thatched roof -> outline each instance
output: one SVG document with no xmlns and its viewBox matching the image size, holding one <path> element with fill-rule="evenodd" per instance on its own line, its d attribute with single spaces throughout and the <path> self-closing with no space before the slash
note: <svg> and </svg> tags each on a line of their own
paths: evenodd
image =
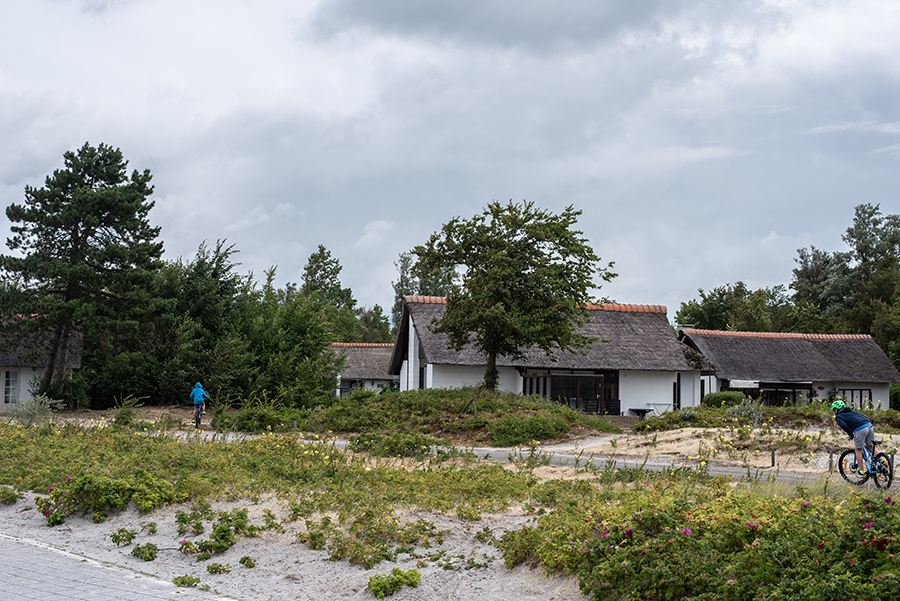
<svg viewBox="0 0 900 601">
<path fill-rule="evenodd" d="M 5 321 L 0 330 L 0 367 L 19 368 L 46 368 L 49 363 L 50 335 L 45 332 L 31 330 L 27 327 L 26 318 L 13 318 Z M 67 370 L 77 369 L 81 367 L 83 332 L 79 329 L 74 329 L 70 335 L 66 366 Z"/>
<path fill-rule="evenodd" d="M 581 369 L 672 371 L 689 371 L 693 369 L 685 357 L 685 347 L 677 339 L 667 319 L 665 306 L 647 305 L 602 304 L 586 306 L 590 315 L 579 331 L 595 341 L 583 354 L 575 352 L 558 352 L 549 357 L 539 348 L 526 349 L 524 360 L 513 360 L 505 356 L 498 357 L 496 365 L 545 369 Z M 411 316 L 419 339 L 420 347 L 425 363 L 468 366 L 486 366 L 486 358 L 470 344 L 457 352 L 450 346 L 447 335 L 434 333 L 431 328 L 433 320 L 441 318 L 446 308 L 446 299 L 442 297 L 407 296 L 404 300 L 403 312 L 390 370 L 392 374 L 399 374 L 402 362 L 406 356 L 409 339 L 408 324 Z"/>
<path fill-rule="evenodd" d="M 714 373 L 720 379 L 774 382 L 832 382 L 893 383 L 900 382 L 900 373 L 873 339 L 867 335 L 829 335 L 785 333 L 734 332 L 686 329 L 679 334 L 680 339 L 697 349 L 709 362 Z"/>
<path fill-rule="evenodd" d="M 388 373 L 389 364 L 394 345 L 390 343 L 383 344 L 377 343 L 333 343 L 329 346 L 338 352 L 343 352 L 346 357 L 344 365 L 341 371 L 341 378 L 348 380 L 393 380 L 393 376 Z"/>
</svg>

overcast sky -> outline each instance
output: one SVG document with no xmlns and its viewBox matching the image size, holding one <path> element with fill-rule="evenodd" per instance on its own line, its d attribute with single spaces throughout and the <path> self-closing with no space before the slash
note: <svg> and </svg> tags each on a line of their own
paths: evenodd
<svg viewBox="0 0 900 601">
<path fill-rule="evenodd" d="M 619 302 L 668 305 L 669 317 L 698 291 L 742 280 L 753 288 L 790 283 L 798 247 L 845 250 L 841 237 L 859 203 L 881 204 L 882 213 L 900 213 L 900 2 L 860 0 L 647 0 L 640 1 L 426 0 L 0 0 L 0 206 L 22 201 L 25 185 L 41 186 L 68 150 L 102 142 L 122 149 L 130 168 L 152 170 L 155 190 L 151 222 L 161 227 L 166 259 L 192 259 L 200 242 L 225 239 L 236 247 L 244 273 L 277 265 L 278 283 L 299 282 L 308 255 L 323 243 L 343 265 L 341 279 L 362 305 L 391 308 L 397 258 L 454 217 L 472 217 L 492 201 L 529 200 L 556 213 L 570 204 L 583 211 L 579 225 L 604 262 L 614 261 L 619 277 L 599 292 Z M 10 234 L 5 214 L 0 219 L 0 241 Z"/>
</svg>

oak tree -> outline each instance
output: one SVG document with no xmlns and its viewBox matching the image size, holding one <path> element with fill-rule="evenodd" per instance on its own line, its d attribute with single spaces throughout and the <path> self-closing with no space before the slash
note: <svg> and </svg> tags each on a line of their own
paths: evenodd
<svg viewBox="0 0 900 601">
<path fill-rule="evenodd" d="M 457 269 L 461 279 L 450 288 L 445 314 L 432 326 L 435 332 L 447 334 L 451 345 L 458 351 L 470 342 L 486 356 L 485 387 L 494 390 L 498 382 L 497 357 L 522 358 L 526 349 L 536 347 L 551 355 L 556 350 L 579 350 L 592 342 L 577 331 L 587 317 L 586 304 L 594 300 L 589 291 L 595 288 L 595 275 L 608 282 L 614 277 L 611 264 L 598 268 L 599 258 L 580 231 L 573 229 L 581 212 L 568 205 L 559 215 L 537 208 L 532 202 L 510 203 L 491 202 L 482 214 L 469 219 L 454 218 L 431 236 L 426 244 L 414 247 L 413 252 L 417 257 L 416 271 L 421 274 L 439 273 L 446 268 Z"/>
</svg>

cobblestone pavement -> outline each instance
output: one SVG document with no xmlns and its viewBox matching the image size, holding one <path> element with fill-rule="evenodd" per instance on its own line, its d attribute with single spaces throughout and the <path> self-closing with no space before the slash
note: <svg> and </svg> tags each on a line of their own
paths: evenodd
<svg viewBox="0 0 900 601">
<path fill-rule="evenodd" d="M 173 583 L 164 581 L 149 575 L 103 564 L 94 560 L 56 549 L 35 541 L 10 537 L 0 533 L 0 599 L 7 601 L 55 600 L 92 601 L 215 601 L 227 598 L 201 590 L 176 587 Z"/>
</svg>

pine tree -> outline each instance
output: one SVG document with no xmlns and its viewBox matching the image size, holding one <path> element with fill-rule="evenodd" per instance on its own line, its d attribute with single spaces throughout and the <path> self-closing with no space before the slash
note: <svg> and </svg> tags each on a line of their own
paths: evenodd
<svg viewBox="0 0 900 601">
<path fill-rule="evenodd" d="M 24 204 L 10 204 L 6 211 L 13 235 L 6 243 L 15 255 L 0 255 L 0 265 L 9 277 L 20 284 L 24 292 L 22 302 L 8 309 L 36 316 L 30 322 L 48 337 L 48 367 L 41 380 L 38 392 L 60 394 L 72 341 L 82 329 L 103 327 L 107 323 L 136 317 L 128 312 L 139 303 L 153 273 L 161 266 L 162 243 L 157 241 L 160 229 L 149 224 L 148 214 L 154 203 L 148 199 L 153 190 L 150 171 L 126 173 L 127 163 L 120 150 L 103 144 L 94 147 L 87 143 L 78 150 L 64 153 L 64 167 L 46 178 L 42 188 L 26 187 Z"/>
</svg>

